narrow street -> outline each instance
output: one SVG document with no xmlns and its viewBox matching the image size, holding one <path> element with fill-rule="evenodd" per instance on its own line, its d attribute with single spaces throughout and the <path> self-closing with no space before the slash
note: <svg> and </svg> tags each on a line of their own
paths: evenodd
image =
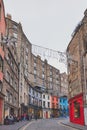
<svg viewBox="0 0 87 130">
<path fill-rule="evenodd" d="M 0 130 L 87 130 L 87 0 L 76 2 L 68 0 L 67 2 L 62 0 L 61 1 L 55 0 L 32 0 L 20 1 L 10 0 L 10 4 L 8 0 L 0 0 Z"/>
<path fill-rule="evenodd" d="M 61 122 L 61 120 L 55 119 L 40 119 L 42 120 L 37 120 L 32 122 L 28 124 L 19 130 L 79 130 L 74 128 L 73 128 L 69 126 L 63 125 Z"/>
</svg>

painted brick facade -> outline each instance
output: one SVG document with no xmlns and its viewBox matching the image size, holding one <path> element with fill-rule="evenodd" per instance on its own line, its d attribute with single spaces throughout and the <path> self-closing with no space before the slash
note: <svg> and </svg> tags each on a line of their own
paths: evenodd
<svg viewBox="0 0 87 130">
<path fill-rule="evenodd" d="M 4 57 L 4 53 L 2 40 L 2 36 L 4 36 L 5 35 L 6 27 L 5 15 L 4 8 L 3 0 L 0 0 L 0 124 L 2 124 L 4 120 L 3 121 L 4 115 L 4 98 L 5 94 L 4 96 L 3 85 L 3 69 Z"/>
<path fill-rule="evenodd" d="M 6 28 L 5 13 L 4 7 L 3 0 L 0 0 L 0 34 L 3 33 L 1 34 L 5 34 Z"/>
</svg>

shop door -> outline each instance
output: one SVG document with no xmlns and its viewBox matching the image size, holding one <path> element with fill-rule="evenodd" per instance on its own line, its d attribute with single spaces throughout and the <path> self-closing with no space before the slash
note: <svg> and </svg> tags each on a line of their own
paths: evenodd
<svg viewBox="0 0 87 130">
<path fill-rule="evenodd" d="M 48 117 L 48 112 L 46 110 L 46 120 Z"/>
</svg>

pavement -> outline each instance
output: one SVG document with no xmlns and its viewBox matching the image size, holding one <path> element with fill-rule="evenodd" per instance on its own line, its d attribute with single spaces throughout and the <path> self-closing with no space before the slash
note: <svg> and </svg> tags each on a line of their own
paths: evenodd
<svg viewBox="0 0 87 130">
<path fill-rule="evenodd" d="M 61 120 L 60 123 L 67 126 L 74 128 L 78 130 L 87 130 L 87 126 L 80 125 L 78 124 L 72 123 L 69 121 L 69 117 L 68 119 Z"/>
<path fill-rule="evenodd" d="M 19 121 L 21 122 L 17 122 L 13 124 L 9 125 L 0 125 L 0 130 L 18 130 L 22 127 L 30 122 L 31 121 Z"/>
</svg>

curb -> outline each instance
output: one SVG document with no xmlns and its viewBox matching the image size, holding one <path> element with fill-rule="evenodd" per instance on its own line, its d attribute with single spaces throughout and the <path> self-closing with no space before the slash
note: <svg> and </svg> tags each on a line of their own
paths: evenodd
<svg viewBox="0 0 87 130">
<path fill-rule="evenodd" d="M 81 128 L 80 128 L 67 124 L 66 124 L 62 122 L 61 123 L 61 124 L 72 127 L 73 128 L 80 130 L 84 130 Z"/>
</svg>

